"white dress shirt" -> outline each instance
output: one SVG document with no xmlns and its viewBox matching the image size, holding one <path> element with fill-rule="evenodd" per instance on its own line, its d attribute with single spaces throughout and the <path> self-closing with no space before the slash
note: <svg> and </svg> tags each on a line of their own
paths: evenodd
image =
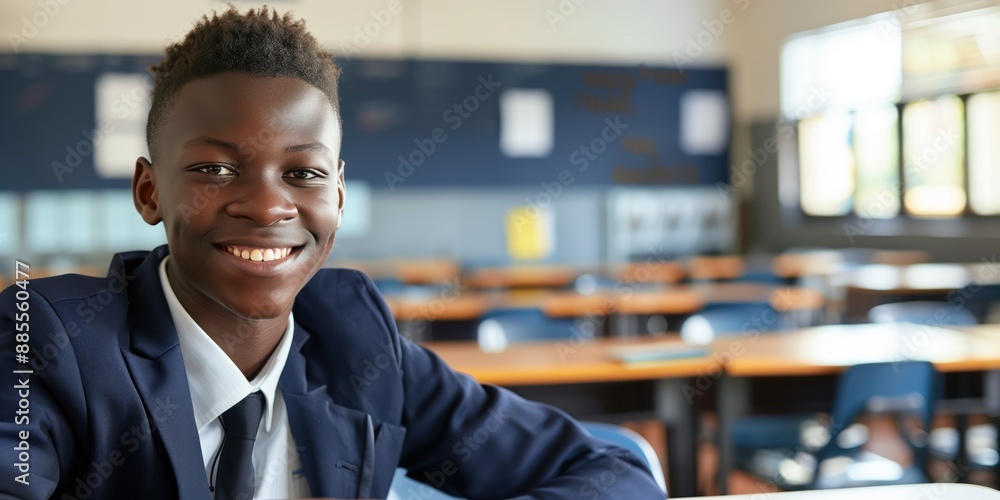
<svg viewBox="0 0 1000 500">
<path fill-rule="evenodd" d="M 214 486 L 213 468 L 216 464 L 216 456 L 221 450 L 224 432 L 219 416 L 251 393 L 260 390 L 265 397 L 265 408 L 252 455 L 256 483 L 254 500 L 311 497 L 290 429 L 285 403 L 278 382 L 290 350 L 294 328 L 293 317 L 289 315 L 287 327 L 275 350 L 255 378 L 249 382 L 238 367 L 192 318 L 179 302 L 169 283 L 166 270 L 170 256 L 166 256 L 158 268 L 164 294 L 178 335 L 193 404 L 194 416 L 199 435 L 203 458 L 210 485 Z"/>
</svg>

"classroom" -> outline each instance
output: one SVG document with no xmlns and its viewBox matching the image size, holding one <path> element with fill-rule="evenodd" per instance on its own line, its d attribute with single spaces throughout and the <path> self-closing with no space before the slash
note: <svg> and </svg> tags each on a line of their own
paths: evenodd
<svg viewBox="0 0 1000 500">
<path fill-rule="evenodd" d="M 1000 499 L 1000 140 L 1000 0 L 355 0 L 179 0 L 168 2 L 19 0 L 0 3 L 0 227 L 0 441 L 0 496 L 15 498 L 467 498 Z"/>
</svg>

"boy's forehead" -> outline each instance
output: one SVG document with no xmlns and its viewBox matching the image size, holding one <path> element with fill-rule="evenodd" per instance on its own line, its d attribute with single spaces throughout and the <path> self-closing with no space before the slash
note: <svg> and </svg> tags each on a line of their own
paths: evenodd
<svg viewBox="0 0 1000 500">
<path fill-rule="evenodd" d="M 289 134 L 325 144 L 329 147 L 339 146 L 340 137 L 339 118 L 325 93 L 303 80 L 289 77 L 261 77 L 240 73 L 223 73 L 190 81 L 176 95 L 165 124 L 166 133 L 178 140 L 182 136 L 196 136 L 204 134 L 243 134 L 271 136 Z"/>
</svg>

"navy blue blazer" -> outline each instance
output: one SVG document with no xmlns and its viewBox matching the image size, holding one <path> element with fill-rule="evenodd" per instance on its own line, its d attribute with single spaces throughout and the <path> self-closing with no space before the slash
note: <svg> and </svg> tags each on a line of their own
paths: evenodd
<svg viewBox="0 0 1000 500">
<path fill-rule="evenodd" d="M 369 278 L 355 270 L 323 269 L 304 287 L 294 304 L 294 343 L 280 380 L 293 436 L 312 494 L 317 497 L 385 498 L 397 465 L 408 469 L 411 476 L 452 494 L 474 498 L 664 498 L 642 462 L 629 452 L 591 437 L 562 412 L 454 372 L 434 354 L 400 336 L 388 309 Z M 3 474 L 0 491 L 16 498 L 211 499 L 181 351 L 156 268 L 168 251 L 165 246 L 150 252 L 132 252 L 115 255 L 106 278 L 69 275 L 29 282 L 26 312 L 16 306 L 26 296 L 16 284 L 0 294 L 0 443 Z M 15 360 L 24 339 L 30 349 L 30 365 L 21 365 Z M 33 374 L 13 373 L 32 368 Z"/>
</svg>

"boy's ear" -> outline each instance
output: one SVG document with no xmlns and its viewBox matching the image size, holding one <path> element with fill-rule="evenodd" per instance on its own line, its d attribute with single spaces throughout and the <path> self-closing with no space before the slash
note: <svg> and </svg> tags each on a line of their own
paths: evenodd
<svg viewBox="0 0 1000 500">
<path fill-rule="evenodd" d="M 143 157 L 139 157 L 136 161 L 135 170 L 132 181 L 132 191 L 134 204 L 137 210 L 145 222 L 150 225 L 154 225 L 160 222 L 162 218 L 159 207 L 159 203 L 155 180 L 155 175 L 152 164 L 148 160 Z"/>
<path fill-rule="evenodd" d="M 338 205 L 339 213 L 336 229 L 339 229 L 343 219 L 343 212 L 345 201 L 346 191 L 346 187 L 344 173 L 346 162 L 341 158 L 339 165 L 338 185 L 337 186 L 339 197 Z"/>
</svg>

